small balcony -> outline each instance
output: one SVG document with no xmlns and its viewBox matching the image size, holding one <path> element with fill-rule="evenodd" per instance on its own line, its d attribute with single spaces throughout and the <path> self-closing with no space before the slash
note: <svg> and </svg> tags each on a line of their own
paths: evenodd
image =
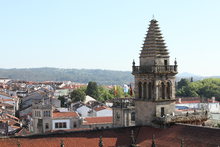
<svg viewBox="0 0 220 147">
<path fill-rule="evenodd" d="M 140 74 L 155 73 L 170 73 L 177 74 L 177 65 L 155 65 L 153 66 L 133 66 L 132 69 L 132 74 Z"/>
</svg>

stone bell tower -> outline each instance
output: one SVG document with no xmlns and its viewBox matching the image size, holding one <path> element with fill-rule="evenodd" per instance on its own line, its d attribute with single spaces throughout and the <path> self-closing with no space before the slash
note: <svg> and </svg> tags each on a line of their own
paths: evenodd
<svg viewBox="0 0 220 147">
<path fill-rule="evenodd" d="M 174 65 L 170 65 L 169 53 L 167 49 L 158 25 L 157 20 L 153 19 L 150 22 L 150 23 L 140 55 L 140 65 L 136 66 L 133 60 L 132 73 L 135 79 L 135 111 L 136 115 L 135 124 L 138 125 L 147 125 L 151 124 L 154 119 L 158 117 L 162 117 L 168 114 L 172 114 L 175 109 L 175 76 L 177 73 L 177 63 L 175 60 Z"/>
</svg>

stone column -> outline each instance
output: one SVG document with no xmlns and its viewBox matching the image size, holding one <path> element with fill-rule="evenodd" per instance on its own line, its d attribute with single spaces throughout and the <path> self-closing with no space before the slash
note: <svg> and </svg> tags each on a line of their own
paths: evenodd
<svg viewBox="0 0 220 147">
<path fill-rule="evenodd" d="M 144 83 L 141 84 L 142 94 L 141 99 L 144 100 Z"/>
</svg>

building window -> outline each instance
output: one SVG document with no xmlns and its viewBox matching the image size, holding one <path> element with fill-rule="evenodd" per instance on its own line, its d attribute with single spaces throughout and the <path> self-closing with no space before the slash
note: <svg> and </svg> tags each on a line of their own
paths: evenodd
<svg viewBox="0 0 220 147">
<path fill-rule="evenodd" d="M 40 111 L 35 111 L 35 117 L 41 117 L 41 115 Z"/>
<path fill-rule="evenodd" d="M 135 121 L 135 112 L 132 112 L 131 115 L 131 121 Z"/>
<path fill-rule="evenodd" d="M 76 128 L 77 127 L 76 122 L 74 122 L 74 126 L 72 127 Z"/>
<path fill-rule="evenodd" d="M 55 128 L 67 128 L 67 126 L 66 122 L 57 122 L 59 123 L 55 123 Z"/>
<path fill-rule="evenodd" d="M 164 117 L 165 113 L 165 111 L 164 107 L 161 107 L 161 117 Z"/>
<path fill-rule="evenodd" d="M 50 117 L 50 111 L 44 111 L 44 117 Z"/>
<path fill-rule="evenodd" d="M 66 123 L 67 122 L 63 122 L 62 124 L 62 128 L 67 128 Z"/>
<path fill-rule="evenodd" d="M 49 129 L 49 124 L 47 122 L 45 125 L 45 129 Z"/>
<path fill-rule="evenodd" d="M 60 123 L 55 123 L 55 128 L 59 128 L 58 124 Z"/>
</svg>

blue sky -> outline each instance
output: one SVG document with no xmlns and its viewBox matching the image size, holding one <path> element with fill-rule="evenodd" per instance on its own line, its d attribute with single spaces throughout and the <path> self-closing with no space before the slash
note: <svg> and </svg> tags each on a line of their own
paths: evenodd
<svg viewBox="0 0 220 147">
<path fill-rule="evenodd" d="M 131 65 L 133 58 L 139 63 L 139 54 L 149 23 L 153 14 L 158 21 L 166 43 L 170 52 L 172 62 L 176 57 L 179 65 L 179 72 L 189 72 L 200 75 L 220 75 L 220 70 L 219 66 L 220 62 L 220 27 L 220 0 L 184 0 L 180 1 L 174 0 L 156 0 L 152 1 L 144 0 L 82 0 L 20 0 L 7 0 L 9 1 L 0 0 L 0 45 L 1 57 L 0 68 L 19 68 L 42 67 L 75 68 L 103 69 L 120 70 L 131 70 Z"/>
</svg>

